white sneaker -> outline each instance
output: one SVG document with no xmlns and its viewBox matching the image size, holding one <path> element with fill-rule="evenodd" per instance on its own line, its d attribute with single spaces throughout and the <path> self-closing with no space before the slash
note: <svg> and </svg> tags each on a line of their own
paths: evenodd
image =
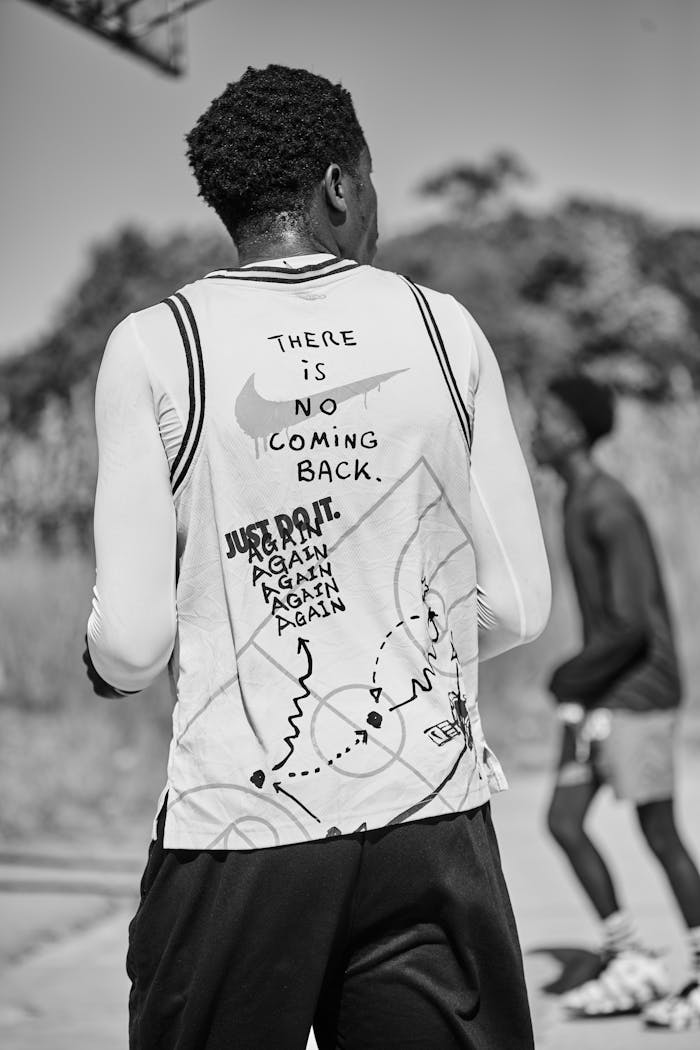
<svg viewBox="0 0 700 1050">
<path fill-rule="evenodd" d="M 653 1028 L 660 1028 L 673 1031 L 687 1030 L 694 1027 L 700 1027 L 700 983 L 696 979 L 692 980 L 677 994 L 668 996 L 646 1007 L 643 1012 L 643 1020 L 646 1027 Z"/>
<path fill-rule="evenodd" d="M 669 983 L 665 967 L 657 956 L 639 949 L 624 950 L 613 956 L 599 976 L 562 996 L 562 1004 L 570 1017 L 598 1017 L 640 1013 L 644 1007 L 668 995 Z"/>
</svg>

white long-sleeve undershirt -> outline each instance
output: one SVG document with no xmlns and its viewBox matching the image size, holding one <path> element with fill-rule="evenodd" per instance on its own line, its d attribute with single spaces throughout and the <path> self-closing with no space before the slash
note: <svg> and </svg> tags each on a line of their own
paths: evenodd
<svg viewBox="0 0 700 1050">
<path fill-rule="evenodd" d="M 476 342 L 479 364 L 479 378 L 475 396 L 474 435 L 471 457 L 472 536 L 476 555 L 479 596 L 479 658 L 482 662 L 537 637 L 547 624 L 551 605 L 551 582 L 539 517 L 529 475 L 509 410 L 501 372 L 490 344 L 472 317 L 464 311 Z"/>
<path fill-rule="evenodd" d="M 87 631 L 90 654 L 98 673 L 115 688 L 131 692 L 145 688 L 168 663 L 176 636 L 176 522 L 168 469 L 181 443 L 185 425 L 174 404 L 186 404 L 187 371 L 173 320 L 167 308 L 161 305 L 129 317 L 114 330 L 105 350 L 96 389 L 96 419 L 99 459 L 95 512 L 96 587 Z M 477 344 L 479 372 L 474 405 L 474 436 L 471 459 L 473 538 L 476 556 L 479 593 L 479 659 L 485 660 L 536 637 L 546 625 L 550 606 L 550 579 L 540 525 L 529 476 L 511 419 L 500 370 L 488 341 L 466 310 L 464 317 Z M 169 377 L 178 390 L 168 389 L 160 375 L 157 350 L 165 347 L 170 358 Z"/>
</svg>

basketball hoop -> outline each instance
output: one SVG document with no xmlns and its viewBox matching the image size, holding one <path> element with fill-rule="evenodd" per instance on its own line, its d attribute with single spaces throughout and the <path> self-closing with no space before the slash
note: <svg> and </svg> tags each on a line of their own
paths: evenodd
<svg viewBox="0 0 700 1050">
<path fill-rule="evenodd" d="M 124 0 L 25 0 L 62 17 L 105 40 L 114 46 L 131 53 L 169 75 L 180 76 L 185 72 L 185 13 L 207 1 L 205 0 Z"/>
</svg>

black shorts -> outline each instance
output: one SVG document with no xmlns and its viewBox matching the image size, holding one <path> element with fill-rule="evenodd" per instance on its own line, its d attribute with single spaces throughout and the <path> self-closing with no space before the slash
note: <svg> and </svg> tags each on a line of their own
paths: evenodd
<svg viewBox="0 0 700 1050">
<path fill-rule="evenodd" d="M 141 903 L 129 927 L 130 1050 L 304 1050 L 312 1024 L 320 1050 L 530 1050 L 534 1046 L 517 932 L 503 875 L 488 803 L 473 811 L 320 841 L 247 851 L 163 850 L 163 810 L 141 884 Z"/>
</svg>

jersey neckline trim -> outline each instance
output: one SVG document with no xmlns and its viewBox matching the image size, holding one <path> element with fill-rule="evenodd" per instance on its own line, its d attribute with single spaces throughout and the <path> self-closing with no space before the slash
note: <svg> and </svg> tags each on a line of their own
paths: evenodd
<svg viewBox="0 0 700 1050">
<path fill-rule="evenodd" d="M 213 271 L 206 275 L 204 279 L 231 280 L 283 284 L 298 284 L 347 272 L 359 268 L 359 264 L 353 260 L 332 258 L 297 268 L 281 265 L 248 266 L 244 268 L 226 268 Z"/>
</svg>

